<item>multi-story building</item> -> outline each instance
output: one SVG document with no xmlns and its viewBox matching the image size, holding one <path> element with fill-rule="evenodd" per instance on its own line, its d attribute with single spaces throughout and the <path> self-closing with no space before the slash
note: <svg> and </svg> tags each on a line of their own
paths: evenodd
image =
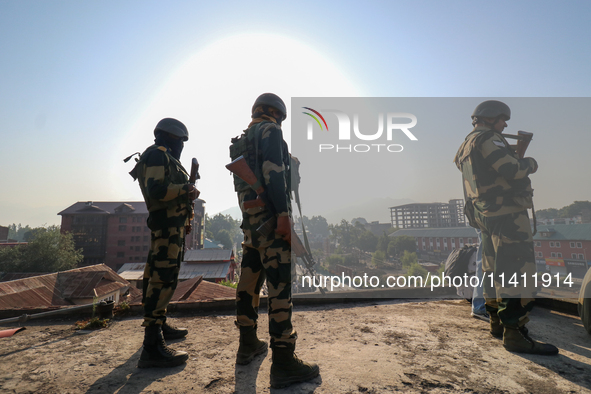
<svg viewBox="0 0 591 394">
<path fill-rule="evenodd" d="M 572 273 L 574 278 L 583 278 L 587 270 L 591 264 L 591 223 L 586 223 L 582 224 L 562 224 L 538 226 L 537 233 L 534 237 L 534 250 L 536 258 L 537 271 L 565 274 Z"/>
<path fill-rule="evenodd" d="M 411 228 L 428 228 L 459 227 L 466 226 L 465 217 L 463 211 L 464 203 L 462 199 L 449 200 L 449 203 L 417 203 L 401 205 L 401 206 L 390 207 L 391 215 L 391 226 L 404 229 Z"/>
<path fill-rule="evenodd" d="M 146 262 L 150 244 L 150 231 L 146 225 L 148 212 L 144 202 L 78 202 L 57 214 L 62 216 L 61 231 L 72 233 L 76 248 L 81 248 L 84 258 L 81 266 L 100 264 L 105 264 L 116 271 L 123 264 L 131 262 Z M 195 200 L 195 218 L 193 222 L 193 230 L 194 236 L 187 237 L 187 249 L 199 249 L 203 247 L 203 230 L 204 200 Z"/>
<path fill-rule="evenodd" d="M 438 262 L 445 260 L 452 250 L 462 247 L 467 244 L 478 244 L 478 237 L 475 229 L 471 227 L 449 227 L 447 228 L 413 228 L 401 229 L 391 234 L 390 237 L 398 237 L 404 235 L 414 237 L 416 245 L 417 256 L 423 260 Z"/>
</svg>

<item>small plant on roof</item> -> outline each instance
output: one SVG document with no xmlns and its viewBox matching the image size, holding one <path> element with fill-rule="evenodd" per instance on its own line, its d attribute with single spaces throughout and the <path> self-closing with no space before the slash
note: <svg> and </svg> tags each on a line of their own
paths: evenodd
<svg viewBox="0 0 591 394">
<path fill-rule="evenodd" d="M 231 282 L 227 280 L 223 280 L 218 283 L 221 285 L 222 285 L 236 289 L 237 287 L 237 283 L 235 282 Z"/>
<path fill-rule="evenodd" d="M 93 317 L 93 318 L 76 322 L 75 327 L 76 330 L 93 330 L 105 328 L 109 327 L 110 319 L 101 319 L 97 317 Z"/>
<path fill-rule="evenodd" d="M 123 301 L 116 306 L 115 306 L 114 310 L 114 314 L 117 316 L 123 316 L 127 315 L 131 313 L 131 308 L 128 302 L 127 301 Z"/>
</svg>

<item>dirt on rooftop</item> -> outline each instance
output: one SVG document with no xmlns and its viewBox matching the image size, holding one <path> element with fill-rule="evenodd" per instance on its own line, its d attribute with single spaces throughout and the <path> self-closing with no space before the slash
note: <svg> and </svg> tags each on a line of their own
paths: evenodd
<svg viewBox="0 0 591 394">
<path fill-rule="evenodd" d="M 189 352 L 190 358 L 186 365 L 170 369 L 140 369 L 136 367 L 141 351 L 143 336 L 140 316 L 114 321 L 109 328 L 83 333 L 73 330 L 75 320 L 31 321 L 25 330 L 11 337 L 0 339 L 0 393 L 313 393 L 553 393 L 591 393 L 591 339 L 577 317 L 540 308 L 535 309 L 528 325 L 532 338 L 559 346 L 559 356 L 519 355 L 505 351 L 501 341 L 490 336 L 487 323 L 470 316 L 470 305 L 464 300 L 427 301 L 407 300 L 408 302 L 373 302 L 324 306 L 295 307 L 294 323 L 299 335 L 296 353 L 304 360 L 319 363 L 321 375 L 312 381 L 280 389 L 269 388 L 270 354 L 260 356 L 247 366 L 234 365 L 239 336 L 231 314 L 213 315 L 192 315 L 188 312 L 171 316 L 173 324 L 191 329 L 186 339 L 169 342 L 172 348 Z M 267 337 L 267 316 L 263 310 L 259 324 L 259 337 Z"/>
</svg>

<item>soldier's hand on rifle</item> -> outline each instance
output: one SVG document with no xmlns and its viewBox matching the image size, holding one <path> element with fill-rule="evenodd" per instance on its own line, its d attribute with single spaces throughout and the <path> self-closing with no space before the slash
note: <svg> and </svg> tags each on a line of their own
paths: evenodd
<svg viewBox="0 0 591 394">
<path fill-rule="evenodd" d="M 189 235 L 191 233 L 192 229 L 192 225 L 186 225 L 185 227 L 185 231 L 186 235 Z"/>
<path fill-rule="evenodd" d="M 275 231 L 278 234 L 285 240 L 291 244 L 291 233 L 293 225 L 289 217 L 290 216 L 279 216 L 277 219 L 277 227 Z"/>
<path fill-rule="evenodd" d="M 187 189 L 189 199 L 192 201 L 198 198 L 200 194 L 200 191 L 196 189 L 196 187 L 195 186 L 191 184 L 187 184 L 186 187 L 186 191 Z"/>
</svg>

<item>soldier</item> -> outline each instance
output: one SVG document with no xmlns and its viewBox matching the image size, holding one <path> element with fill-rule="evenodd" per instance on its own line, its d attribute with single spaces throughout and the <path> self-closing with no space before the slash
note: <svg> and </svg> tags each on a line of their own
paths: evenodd
<svg viewBox="0 0 591 394">
<path fill-rule="evenodd" d="M 276 94 L 266 93 L 257 98 L 252 108 L 252 121 L 240 138 L 233 139 L 229 152 L 233 160 L 242 154 L 265 191 L 270 207 L 266 205 L 245 209 L 244 202 L 256 199 L 258 194 L 246 183 L 234 175 L 235 188 L 243 216 L 242 229 L 245 237 L 242 245 L 243 255 L 240 278 L 237 289 L 237 325 L 240 331 L 240 341 L 236 364 L 249 364 L 255 356 L 267 351 L 267 343 L 259 340 L 256 333 L 260 290 L 266 278 L 268 290 L 269 331 L 272 351 L 271 386 L 277 388 L 315 378 L 319 373 L 319 366 L 301 361 L 294 353 L 297 335 L 292 326 L 291 238 L 292 223 L 291 219 L 290 156 L 287 145 L 283 139 L 281 125 L 287 114 L 284 102 Z M 255 230 L 273 215 L 277 215 L 277 228 L 265 238 Z"/>
<path fill-rule="evenodd" d="M 489 100 L 478 105 L 472 115 L 474 130 L 467 136 L 453 160 L 462 173 L 466 199 L 466 213 L 471 225 L 481 230 L 483 251 L 484 291 L 487 311 L 490 317 L 491 335 L 503 339 L 503 345 L 508 351 L 546 355 L 558 354 L 556 346 L 537 342 L 530 338 L 525 324 L 529 321 L 528 315 L 533 307 L 533 296 L 535 292 L 532 275 L 536 273 L 532 234 L 527 209 L 532 207 L 533 192 L 529 175 L 536 172 L 539 166 L 533 158 L 519 158 L 501 134 L 511 116 L 511 111 L 504 102 Z M 507 282 L 515 275 L 519 283 L 517 287 Z M 523 274 L 527 282 L 522 282 Z M 505 273 L 502 280 L 499 275 Z M 494 276 L 494 283 L 489 279 Z"/>
<path fill-rule="evenodd" d="M 144 273 L 143 288 L 144 321 L 145 333 L 142 352 L 138 364 L 139 368 L 160 367 L 173 367 L 184 363 L 188 358 L 188 353 L 174 350 L 167 347 L 165 340 L 178 339 L 187 335 L 188 329 L 172 327 L 166 320 L 166 310 L 176 288 L 182 259 L 185 235 L 191 231 L 190 222 L 193 216 L 192 203 L 199 195 L 199 191 L 192 185 L 188 183 L 188 174 L 179 161 L 184 144 L 188 139 L 188 131 L 184 124 L 175 119 L 165 118 L 158 123 L 154 131 L 155 143 L 146 149 L 130 174 L 138 181 L 149 212 L 147 224 L 151 231 L 151 245 Z"/>
</svg>

